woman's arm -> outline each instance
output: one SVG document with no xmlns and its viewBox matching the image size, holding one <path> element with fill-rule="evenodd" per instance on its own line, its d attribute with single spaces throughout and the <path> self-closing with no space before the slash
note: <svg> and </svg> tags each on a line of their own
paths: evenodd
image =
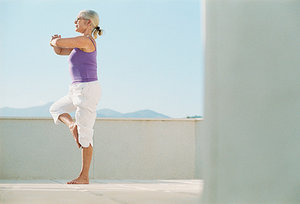
<svg viewBox="0 0 300 204">
<path fill-rule="evenodd" d="M 54 46 L 51 42 L 55 39 L 60 39 L 61 37 L 61 35 L 57 35 L 57 34 L 53 36 L 52 37 L 52 38 L 50 42 L 50 45 L 54 48 L 54 52 L 59 55 L 69 55 L 73 49 L 74 48 L 65 48 Z"/>
<path fill-rule="evenodd" d="M 51 40 L 50 44 L 55 47 L 66 48 L 80 48 L 85 49 L 89 48 L 90 45 L 91 47 L 91 43 L 92 43 L 89 38 L 82 36 L 77 36 L 79 37 L 67 38 L 56 38 Z"/>
<path fill-rule="evenodd" d="M 73 49 L 74 48 L 61 48 L 61 50 L 59 54 L 60 55 L 69 55 Z"/>
<path fill-rule="evenodd" d="M 54 52 L 58 55 L 69 55 L 73 49 L 74 48 L 64 48 L 52 46 L 54 48 Z"/>
</svg>

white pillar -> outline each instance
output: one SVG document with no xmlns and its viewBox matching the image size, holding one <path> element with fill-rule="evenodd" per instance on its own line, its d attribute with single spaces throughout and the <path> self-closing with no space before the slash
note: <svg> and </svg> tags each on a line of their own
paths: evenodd
<svg viewBox="0 0 300 204">
<path fill-rule="evenodd" d="M 300 203 L 300 1 L 279 0 L 206 0 L 206 9 L 205 92 L 204 135 L 205 139 L 204 160 L 204 182 L 203 203 L 238 204 L 245 204 L 272 203 L 285 204 Z"/>
</svg>

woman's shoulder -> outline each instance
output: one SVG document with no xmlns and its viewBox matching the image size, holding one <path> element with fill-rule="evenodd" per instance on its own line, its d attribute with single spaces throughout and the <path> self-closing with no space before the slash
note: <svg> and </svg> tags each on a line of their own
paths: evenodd
<svg viewBox="0 0 300 204">
<path fill-rule="evenodd" d="M 88 42 L 93 42 L 94 45 L 96 45 L 96 41 L 95 40 L 92 36 L 88 35 L 86 36 L 79 36 L 73 37 L 81 41 L 84 41 L 90 43 Z"/>
<path fill-rule="evenodd" d="M 87 37 L 93 42 L 94 42 L 95 45 L 96 43 L 96 42 L 94 38 L 92 36 L 88 35 Z"/>
<path fill-rule="evenodd" d="M 86 35 L 88 36 L 76 36 L 78 37 L 75 37 L 79 39 L 77 40 L 84 41 L 88 44 L 89 44 L 89 48 L 80 48 L 82 49 L 78 48 L 82 51 L 87 52 L 92 52 L 96 51 L 96 43 L 94 39 L 93 40 L 92 36 Z"/>
<path fill-rule="evenodd" d="M 89 42 L 89 40 L 90 38 L 86 36 L 76 36 L 72 38 L 75 39 L 79 41 L 84 41 Z"/>
</svg>

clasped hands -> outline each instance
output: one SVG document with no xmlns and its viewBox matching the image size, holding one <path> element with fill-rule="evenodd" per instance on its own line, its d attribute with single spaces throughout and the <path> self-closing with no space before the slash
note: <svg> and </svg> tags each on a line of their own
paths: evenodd
<svg viewBox="0 0 300 204">
<path fill-rule="evenodd" d="M 52 47 L 56 47 L 54 42 L 56 38 L 57 39 L 60 39 L 61 37 L 61 35 L 60 35 L 57 34 L 53 35 L 51 39 L 50 44 Z"/>
</svg>

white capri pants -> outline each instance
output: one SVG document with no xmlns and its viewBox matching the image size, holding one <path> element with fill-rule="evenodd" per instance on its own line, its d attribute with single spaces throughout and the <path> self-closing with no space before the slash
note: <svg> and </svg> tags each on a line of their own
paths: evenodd
<svg viewBox="0 0 300 204">
<path fill-rule="evenodd" d="M 68 94 L 57 101 L 51 106 L 49 110 L 54 120 L 55 124 L 59 123 L 58 117 L 64 113 L 68 113 L 76 111 L 75 114 L 75 122 L 77 126 L 78 130 L 79 143 L 84 147 L 89 147 L 90 143 L 93 147 L 93 137 L 94 129 L 93 129 L 96 117 L 96 109 L 100 99 L 101 93 L 101 89 L 100 85 L 98 81 L 94 81 L 92 82 L 75 83 L 70 85 Z"/>
</svg>

